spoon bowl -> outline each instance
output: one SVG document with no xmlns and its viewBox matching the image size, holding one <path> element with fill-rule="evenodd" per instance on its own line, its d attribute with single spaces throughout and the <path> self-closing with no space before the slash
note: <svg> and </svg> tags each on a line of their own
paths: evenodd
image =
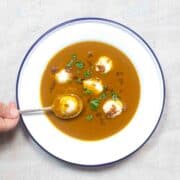
<svg viewBox="0 0 180 180">
<path fill-rule="evenodd" d="M 37 109 L 19 110 L 19 113 L 25 115 L 41 112 L 46 112 L 50 111 L 54 113 L 56 117 L 63 119 L 71 119 L 76 117 L 81 113 L 83 108 L 83 104 L 82 99 L 78 96 L 74 94 L 62 94 L 64 95 L 60 95 L 55 98 L 52 105 L 51 106 L 38 109 Z"/>
<path fill-rule="evenodd" d="M 56 116 L 61 118 L 64 119 L 71 119 L 77 117 L 82 111 L 83 107 L 83 103 L 80 97 L 74 94 L 64 94 L 59 96 L 58 96 L 54 99 L 52 107 L 52 110 Z"/>
</svg>

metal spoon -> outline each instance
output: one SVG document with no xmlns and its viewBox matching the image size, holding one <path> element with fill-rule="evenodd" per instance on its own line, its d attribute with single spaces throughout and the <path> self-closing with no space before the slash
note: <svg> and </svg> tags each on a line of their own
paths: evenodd
<svg viewBox="0 0 180 180">
<path fill-rule="evenodd" d="M 52 106 L 37 109 L 19 110 L 19 113 L 25 115 L 37 113 L 44 112 L 44 111 L 46 112 L 50 111 L 54 113 L 57 117 L 64 119 L 71 119 L 77 117 L 82 111 L 83 107 L 83 103 L 80 97 L 74 94 L 62 94 L 64 95 L 57 96 L 54 100 Z M 71 113 L 69 110 L 69 106 L 71 105 L 67 103 L 76 104 L 76 109 L 71 111 Z"/>
</svg>

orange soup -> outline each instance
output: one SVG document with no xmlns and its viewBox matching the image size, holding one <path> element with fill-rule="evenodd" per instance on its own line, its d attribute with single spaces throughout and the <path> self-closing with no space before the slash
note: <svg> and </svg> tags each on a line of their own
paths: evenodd
<svg viewBox="0 0 180 180">
<path fill-rule="evenodd" d="M 140 96 L 140 85 L 138 76 L 134 66 L 126 55 L 118 49 L 108 44 L 102 43 L 100 42 L 88 41 L 86 42 L 82 42 L 71 45 L 59 51 L 49 62 L 44 72 L 41 83 L 41 89 L 40 91 L 42 106 L 48 106 L 52 105 L 53 101 L 58 95 L 65 94 L 74 94 L 79 96 L 83 102 L 83 109 L 79 116 L 72 119 L 66 120 L 57 117 L 52 113 L 46 113 L 46 115 L 56 128 L 68 135 L 83 140 L 99 140 L 110 136 L 122 130 L 131 120 L 137 109 Z"/>
</svg>

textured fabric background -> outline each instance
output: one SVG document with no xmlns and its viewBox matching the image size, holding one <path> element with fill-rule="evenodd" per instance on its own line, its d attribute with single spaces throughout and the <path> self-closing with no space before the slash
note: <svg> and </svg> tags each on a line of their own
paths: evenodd
<svg viewBox="0 0 180 180">
<path fill-rule="evenodd" d="M 101 180 L 127 180 L 131 179 L 146 180 L 157 180 L 161 179 L 166 180 L 171 179 L 176 180 L 180 179 L 180 120 L 179 116 L 180 110 L 180 16 L 180 0 L 23 0 L 0 0 L 0 100 L 6 102 L 15 99 L 15 83 L 18 69 L 24 55 L 33 42 L 43 33 L 52 26 L 69 19 L 86 16 L 95 16 L 112 19 L 127 25 L 142 35 L 154 50 L 158 57 L 164 71 L 167 88 L 167 97 L 165 110 L 160 124 L 152 137 L 144 147 L 135 154 L 129 158 L 112 166 L 92 169 L 73 166 L 55 159 L 48 155 L 33 143 L 27 134 L 22 128 L 20 124 L 14 132 L 4 134 L 0 134 L 0 180 L 55 180 L 59 179 L 68 180 L 92 180 L 96 179 Z"/>
</svg>

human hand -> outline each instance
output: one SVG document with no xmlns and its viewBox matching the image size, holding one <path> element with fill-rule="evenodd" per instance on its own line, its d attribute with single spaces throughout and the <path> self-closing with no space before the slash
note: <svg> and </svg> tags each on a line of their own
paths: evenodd
<svg viewBox="0 0 180 180">
<path fill-rule="evenodd" d="M 7 105 L 3 104 L 4 103 L 0 103 L 0 132 L 5 132 L 10 130 L 14 128 L 15 128 L 19 121 L 19 113 L 18 111 L 15 103 L 12 102 Z"/>
</svg>

